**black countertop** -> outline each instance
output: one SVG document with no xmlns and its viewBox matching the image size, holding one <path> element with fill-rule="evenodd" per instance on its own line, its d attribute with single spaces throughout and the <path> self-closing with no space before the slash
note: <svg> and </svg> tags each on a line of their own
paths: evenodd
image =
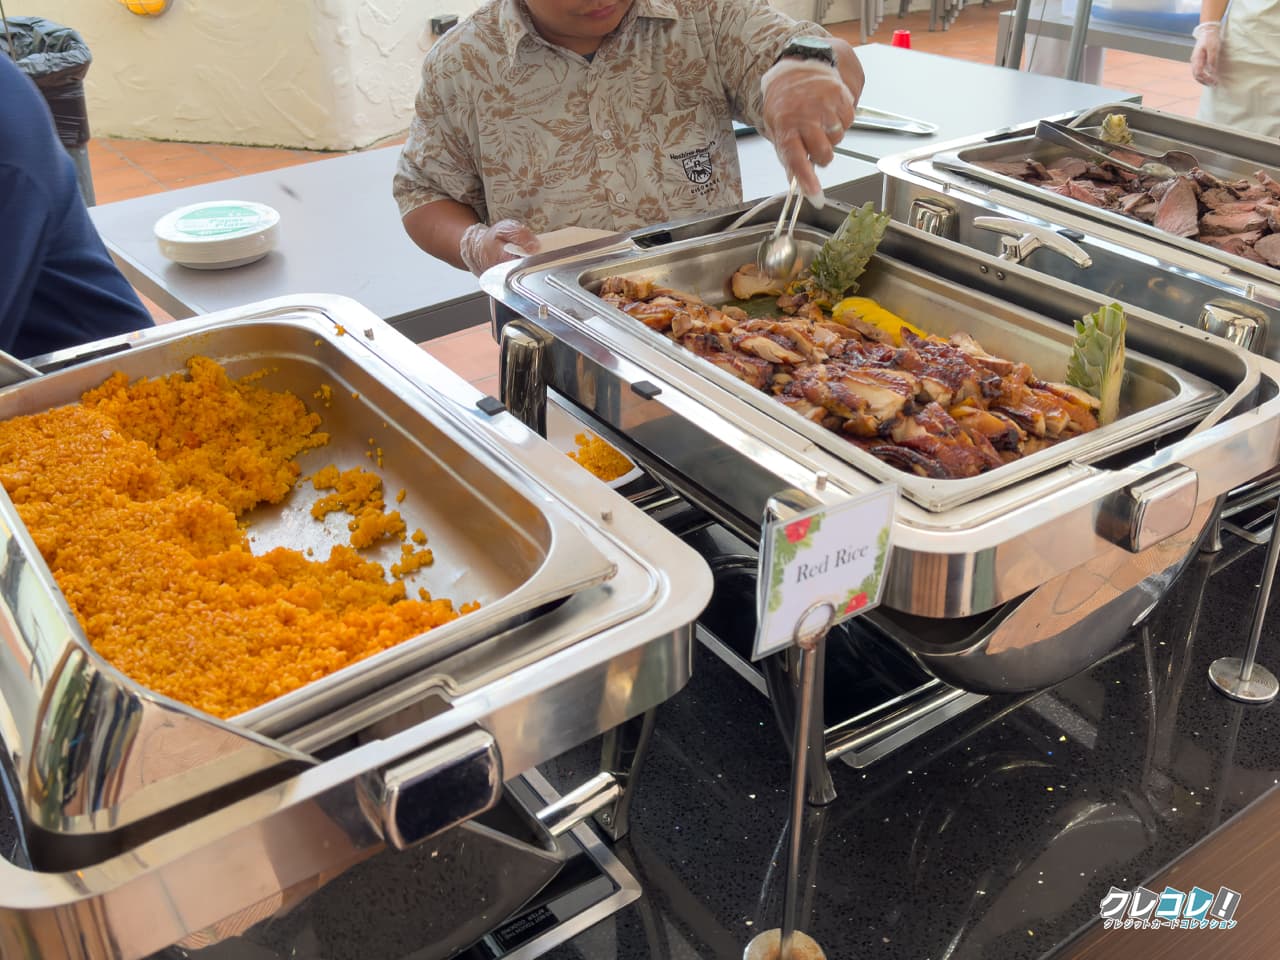
<svg viewBox="0 0 1280 960">
<path fill-rule="evenodd" d="M 838 798 L 829 807 L 809 810 L 801 927 L 814 935 L 831 959 L 934 960 L 1043 958 L 1093 920 L 1100 900 L 1112 885 L 1129 889 L 1150 877 L 1280 780 L 1280 716 L 1275 707 L 1245 707 L 1218 694 L 1207 682 L 1208 663 L 1220 655 L 1241 655 L 1265 551 L 1233 552 L 1242 542 L 1228 538 L 1224 554 L 1195 558 L 1148 621 L 1117 654 L 1093 669 L 1029 700 L 989 701 L 862 771 L 832 763 Z M 642 900 L 550 954 L 555 959 L 737 958 L 754 932 L 779 925 L 789 763 L 768 704 L 758 692 L 703 648 L 687 689 L 660 708 L 653 746 L 639 785 L 629 837 L 613 847 L 645 888 Z M 560 760 L 551 776 L 569 786 L 589 774 L 593 753 Z M 1259 662 L 1280 668 L 1275 618 L 1264 628 Z"/>
<path fill-rule="evenodd" d="M 835 803 L 808 811 L 801 926 L 817 938 L 831 959 L 874 957 L 884 960 L 1030 959 L 1047 956 L 1097 916 L 1097 903 L 1112 885 L 1131 888 L 1154 874 L 1280 780 L 1280 712 L 1232 703 L 1209 687 L 1205 674 L 1212 658 L 1241 653 L 1264 553 L 1228 536 L 1223 554 L 1195 558 L 1142 628 L 1109 660 L 1035 698 L 989 700 L 862 771 L 834 761 Z M 559 960 L 674 960 L 739 957 L 754 932 L 779 925 L 789 761 L 767 699 L 721 660 L 699 644 L 691 684 L 662 707 L 633 808 L 631 833 L 612 849 L 643 886 L 642 898 L 545 956 Z M 260 935 L 197 952 L 167 951 L 160 956 L 276 960 L 358 956 L 365 960 L 412 960 L 431 939 L 426 914 L 478 908 L 414 881 L 420 875 L 410 852 L 386 870 L 362 864 L 357 882 L 336 884 L 259 929 Z M 598 753 L 590 743 L 543 769 L 549 780 L 565 790 L 596 773 Z M 1280 668 L 1275 619 L 1264 630 L 1259 662 Z M 13 842 L 0 817 L 0 839 L 7 854 Z"/>
</svg>

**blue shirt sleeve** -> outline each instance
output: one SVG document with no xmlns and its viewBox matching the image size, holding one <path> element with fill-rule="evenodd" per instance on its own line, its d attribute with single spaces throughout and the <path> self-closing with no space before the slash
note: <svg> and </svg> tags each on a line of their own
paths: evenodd
<svg viewBox="0 0 1280 960">
<path fill-rule="evenodd" d="M 22 359 L 153 325 L 148 313 L 114 264 L 93 225 L 79 191 L 74 164 L 58 140 L 49 109 L 32 81 L 6 58 L 0 56 L 0 225 L 0 347 Z"/>
</svg>

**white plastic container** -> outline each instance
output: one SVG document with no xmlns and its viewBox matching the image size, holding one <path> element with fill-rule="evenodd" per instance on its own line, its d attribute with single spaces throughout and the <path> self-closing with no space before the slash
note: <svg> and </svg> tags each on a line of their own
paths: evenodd
<svg viewBox="0 0 1280 960">
<path fill-rule="evenodd" d="M 197 269 L 226 269 L 251 263 L 263 257 L 276 246 L 280 216 L 274 208 L 257 202 L 226 200 L 211 201 L 185 206 L 170 212 L 156 222 L 154 230 L 160 252 L 169 259 L 184 266 Z"/>
</svg>

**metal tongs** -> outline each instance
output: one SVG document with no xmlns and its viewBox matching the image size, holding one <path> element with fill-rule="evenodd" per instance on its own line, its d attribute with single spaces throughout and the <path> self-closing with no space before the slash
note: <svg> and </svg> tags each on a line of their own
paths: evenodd
<svg viewBox="0 0 1280 960">
<path fill-rule="evenodd" d="M 0 350 L 0 389 L 41 375 L 39 371 L 35 368 L 5 351 Z"/>
<path fill-rule="evenodd" d="M 795 176 L 790 179 L 788 192 L 785 196 L 778 220 L 772 233 L 762 241 L 757 249 L 756 264 L 762 274 L 781 281 L 789 280 L 794 270 L 798 254 L 793 235 L 802 202 Z M 783 226 L 787 219 L 790 207 L 790 220 L 786 227 L 786 234 L 782 234 Z"/>
<path fill-rule="evenodd" d="M 859 105 L 856 109 L 855 116 L 851 128 L 890 131 L 924 136 L 936 133 L 940 127 L 936 124 L 874 108 Z"/>
<path fill-rule="evenodd" d="M 1070 148 L 1076 148 L 1095 155 L 1117 167 L 1138 175 L 1148 175 L 1166 179 L 1187 173 L 1200 165 L 1196 157 L 1185 151 L 1174 150 L 1160 155 L 1152 155 L 1127 144 L 1112 143 L 1047 120 L 1038 121 L 1035 132 L 1035 138 Z M 1111 152 L 1116 150 L 1143 157 L 1142 165 L 1134 165 L 1116 158 Z"/>
</svg>

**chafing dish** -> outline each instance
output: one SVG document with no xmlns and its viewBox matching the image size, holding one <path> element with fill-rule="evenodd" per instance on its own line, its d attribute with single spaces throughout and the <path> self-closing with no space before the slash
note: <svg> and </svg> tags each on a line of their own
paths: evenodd
<svg viewBox="0 0 1280 960">
<path fill-rule="evenodd" d="M 45 374 L 0 391 L 0 417 L 14 416 L 68 403 L 118 369 L 136 378 L 180 371 L 191 354 L 210 355 L 234 375 L 269 369 L 261 383 L 311 400 L 321 383 L 332 387 L 332 405 L 319 408 L 331 443 L 307 455 L 303 475 L 329 463 L 367 467 L 370 439 L 376 439 L 386 489 L 407 491 L 401 510 L 409 526 L 428 530 L 438 562 L 407 582 L 441 596 L 482 601 L 479 610 L 224 722 L 145 689 L 94 654 L 7 496 L 0 495 L 0 640 L 0 726 L 9 781 L 36 871 L 0 860 L 0 955 L 142 956 L 177 942 L 207 942 L 280 904 L 282 894 L 314 887 L 382 849 L 404 849 L 459 828 L 498 803 L 504 780 L 643 713 L 679 690 L 689 677 L 691 624 L 710 596 L 710 573 L 696 554 L 368 311 L 344 298 L 313 296 L 273 301 L 169 325 L 34 363 Z M 250 517 L 256 549 L 279 545 L 323 551 L 346 538 L 341 523 L 328 529 L 309 518 L 309 495 L 301 487 L 288 502 Z M 572 825 L 562 807 L 549 814 L 550 834 Z M 592 782 L 592 810 L 617 793 Z"/>
<path fill-rule="evenodd" d="M 1194 414 L 1163 429 L 1120 430 L 1100 447 L 1062 462 L 1049 457 L 1007 484 L 992 470 L 955 501 L 927 502 L 912 478 L 891 477 L 902 485 L 881 617 L 910 626 L 892 633 L 940 678 L 970 690 L 1011 692 L 1043 688 L 1085 667 L 1115 648 L 1129 627 L 1152 607 L 1197 542 L 1221 494 L 1277 463 L 1280 367 L 1241 348 L 1138 307 L 1130 312 L 1128 347 L 1198 388 L 1205 383 L 1211 399 Z M 592 284 L 607 274 L 639 275 L 712 297 L 733 266 L 750 262 L 769 215 L 763 211 L 749 228 L 725 234 L 725 219 L 706 218 L 663 231 L 660 244 L 644 232 L 491 270 L 481 282 L 494 301 L 495 329 L 528 370 L 505 369 L 504 388 L 526 400 L 548 386 L 617 432 L 652 475 L 753 544 L 770 496 L 792 489 L 809 502 L 833 503 L 891 478 L 836 439 L 812 431 L 789 411 L 663 339 L 592 295 Z M 967 320 L 982 309 L 1011 324 L 988 349 L 1022 360 L 1040 335 L 1059 347 L 1071 321 L 1102 303 L 1097 294 L 893 223 L 865 276 L 868 289 L 901 296 L 907 318 L 926 328 L 944 327 L 952 310 Z M 836 228 L 849 208 L 836 205 L 818 214 L 806 207 L 800 231 L 813 239 Z"/>
<path fill-rule="evenodd" d="M 1280 333 L 1272 332 L 1280 318 L 1280 270 L 1187 238 L 1176 237 L 1141 221 L 1075 200 L 981 167 L 979 161 L 1020 160 L 1030 156 L 1051 161 L 1065 153 L 1061 148 L 1034 139 L 1035 123 L 883 158 L 878 165 L 885 177 L 883 206 L 895 219 L 922 230 L 1031 267 L 1040 272 L 1225 337 L 1272 358 L 1280 358 Z M 1138 147 L 1156 152 L 1179 148 L 1193 153 L 1209 172 L 1225 177 L 1252 177 L 1257 170 L 1280 172 L 1280 150 L 1274 141 L 1124 102 L 1060 118 L 1079 130 L 1096 131 L 1107 113 L 1124 113 Z"/>
</svg>

